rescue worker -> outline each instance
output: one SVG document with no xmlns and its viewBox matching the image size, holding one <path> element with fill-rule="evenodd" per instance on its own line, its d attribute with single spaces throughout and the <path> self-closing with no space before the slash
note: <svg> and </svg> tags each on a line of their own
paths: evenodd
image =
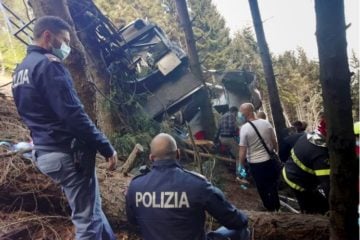
<svg viewBox="0 0 360 240">
<path fill-rule="evenodd" d="M 195 239 L 199 240 L 210 239 L 234 239 L 238 240 L 249 239 L 249 232 L 247 228 L 248 221 L 247 216 L 238 210 L 226 200 L 223 194 L 220 190 L 209 183 L 203 176 L 196 173 L 185 170 L 179 163 L 179 152 L 174 138 L 167 134 L 161 133 L 154 138 L 151 143 L 151 151 L 150 158 L 153 163 L 152 170 L 133 179 L 129 186 L 126 198 L 126 208 L 128 221 L 133 224 L 140 226 L 142 235 L 145 240 L 184 240 Z M 217 230 L 206 235 L 204 231 L 205 216 L 205 210 L 225 226 Z"/>
<path fill-rule="evenodd" d="M 246 120 L 246 123 L 242 126 L 240 131 L 239 156 L 236 163 L 241 166 L 245 166 L 246 162 L 249 164 L 251 174 L 254 180 L 260 197 L 265 208 L 269 211 L 278 211 L 280 207 L 280 203 L 277 188 L 279 176 L 279 168 L 275 159 L 272 159 L 269 153 L 271 151 L 277 152 L 278 146 L 275 135 L 274 129 L 268 121 L 263 119 L 257 119 L 255 113 L 254 114 L 255 109 L 252 103 L 243 103 L 240 107 L 240 112 L 241 118 Z"/>
<path fill-rule="evenodd" d="M 286 162 L 282 172 L 283 179 L 292 189 L 297 199 L 302 212 L 305 213 L 316 213 L 325 214 L 329 209 L 328 199 L 330 184 L 330 169 L 328 149 L 326 145 L 326 128 L 325 122 L 323 119 L 315 132 L 306 134 L 300 137 L 291 151 L 289 160 Z M 319 190 L 320 186 L 323 192 L 322 194 Z"/>
<path fill-rule="evenodd" d="M 292 125 L 296 132 L 285 137 L 279 147 L 279 157 L 282 162 L 286 162 L 288 159 L 290 155 L 291 150 L 294 146 L 299 138 L 305 134 L 307 133 L 305 131 L 307 127 L 307 122 L 295 121 Z"/>
<path fill-rule="evenodd" d="M 34 45 L 30 45 L 27 50 L 27 55 L 20 65 L 16 68 L 13 78 L 12 90 L 18 112 L 24 122 L 30 130 L 35 147 L 33 154 L 35 163 L 39 170 L 50 177 L 53 181 L 61 185 L 72 210 L 72 221 L 76 228 L 76 239 L 97 240 L 114 240 L 115 236 L 102 210 L 98 183 L 94 166 L 90 175 L 85 175 L 74 163 L 71 147 L 74 138 L 84 141 L 88 148 L 98 150 L 106 159 L 109 163 L 109 170 L 115 170 L 117 159 L 116 152 L 105 136 L 98 130 L 85 112 L 81 103 L 75 91 L 70 74 L 62 62 L 70 54 L 70 26 L 60 18 L 51 16 L 44 16 L 37 20 L 34 27 Z M 83 159 L 85 164 L 95 160 L 95 150 L 92 159 Z M 87 156 L 86 151 L 83 156 Z"/>
<path fill-rule="evenodd" d="M 237 159 L 238 157 L 239 149 L 238 142 L 236 139 L 239 135 L 239 129 L 237 123 L 238 108 L 233 106 L 234 107 L 230 107 L 229 111 L 226 113 L 221 117 L 218 131 L 219 139 L 222 145 L 228 148 L 233 158 Z"/>
</svg>

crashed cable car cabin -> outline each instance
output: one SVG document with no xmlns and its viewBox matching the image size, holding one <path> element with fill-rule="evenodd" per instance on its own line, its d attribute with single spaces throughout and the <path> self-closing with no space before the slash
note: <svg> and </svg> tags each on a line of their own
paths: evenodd
<svg viewBox="0 0 360 240">
<path fill-rule="evenodd" d="M 145 111 L 152 118 L 161 121 L 164 114 L 170 115 L 183 110 L 187 121 L 193 124 L 195 117 L 201 114 L 199 99 L 201 101 L 204 84 L 192 74 L 189 68 L 188 57 L 184 51 L 177 43 L 170 41 L 161 28 L 142 19 L 138 19 L 119 29 L 106 17 L 102 13 L 95 5 L 91 5 L 86 10 L 84 14 L 73 19 L 80 26 L 88 27 L 89 22 L 95 23 L 97 45 L 100 49 L 105 63 L 110 74 L 121 77 L 114 82 L 130 93 L 142 96 L 146 100 L 141 103 Z M 214 98 L 211 102 L 220 113 L 232 106 L 237 106 L 246 101 L 252 101 L 258 109 L 261 105 L 260 95 L 255 87 L 255 77 L 253 73 L 242 71 L 218 71 L 213 75 L 221 85 L 210 84 L 208 87 L 213 93 Z M 33 19 L 27 23 L 2 3 L 3 7 L 8 13 L 14 36 L 25 44 L 31 43 L 32 29 L 35 19 Z M 76 12 L 82 9 L 71 9 Z"/>
</svg>

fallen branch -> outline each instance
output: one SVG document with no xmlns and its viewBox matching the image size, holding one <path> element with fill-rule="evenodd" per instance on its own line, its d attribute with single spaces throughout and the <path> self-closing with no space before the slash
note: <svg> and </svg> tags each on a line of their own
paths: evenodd
<svg viewBox="0 0 360 240">
<path fill-rule="evenodd" d="M 187 129 L 188 131 L 192 146 L 194 150 L 195 162 L 197 163 L 198 167 L 200 173 L 203 174 L 203 172 L 201 162 L 201 158 L 197 147 L 194 140 L 192 132 L 190 125 L 186 122 Z"/>
<path fill-rule="evenodd" d="M 222 161 L 228 162 L 235 163 L 235 160 L 233 159 L 220 156 L 213 154 L 208 153 L 204 153 L 200 152 L 199 155 L 202 157 L 211 158 L 215 158 Z M 195 152 L 193 150 L 185 149 L 181 149 L 185 152 L 192 155 L 195 155 Z"/>
<path fill-rule="evenodd" d="M 280 200 L 280 205 L 286 208 L 290 211 L 294 213 L 298 214 L 301 212 L 295 209 L 285 202 L 284 201 Z"/>
<path fill-rule="evenodd" d="M 136 158 L 139 153 L 144 151 L 144 150 L 143 146 L 137 143 L 133 149 L 131 153 L 124 164 L 120 167 L 119 171 L 125 175 L 123 176 L 126 176 L 128 172 L 132 171 L 131 170 L 134 166 Z"/>
<path fill-rule="evenodd" d="M 69 217 L 66 217 L 54 215 L 39 215 L 32 213 L 19 211 L 19 212 L 8 213 L 0 212 L 0 238 L 5 240 L 9 239 L 45 239 L 44 236 L 48 239 L 60 240 L 63 239 L 74 239 L 74 233 L 72 224 Z"/>
<path fill-rule="evenodd" d="M 5 153 L 0 154 L 0 158 L 9 157 L 17 155 L 21 155 L 25 153 L 31 152 L 32 150 L 30 147 L 29 149 L 25 149 L 17 151 L 9 151 Z"/>
</svg>

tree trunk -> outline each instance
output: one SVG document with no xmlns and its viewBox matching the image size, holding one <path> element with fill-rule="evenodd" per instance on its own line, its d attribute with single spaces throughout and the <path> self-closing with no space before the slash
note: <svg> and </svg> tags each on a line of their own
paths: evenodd
<svg viewBox="0 0 360 240">
<path fill-rule="evenodd" d="M 271 57 L 269 51 L 266 41 L 264 32 L 260 13 L 257 0 L 249 0 L 252 17 L 257 39 L 259 49 L 264 70 L 269 96 L 272 115 L 273 121 L 275 128 L 278 141 L 279 145 L 282 140 L 283 136 L 283 131 L 286 127 L 283 111 L 280 100 L 278 92 L 277 85 L 274 74 Z"/>
<path fill-rule="evenodd" d="M 315 0 L 315 6 L 317 26 L 316 33 L 318 47 L 320 66 L 320 79 L 322 87 L 325 115 L 327 122 L 327 136 L 330 159 L 331 172 L 330 179 L 331 184 L 330 197 L 330 229 L 331 239 L 337 240 L 344 239 L 358 239 L 358 215 L 357 211 L 358 201 L 358 176 L 359 162 L 355 155 L 355 139 L 353 131 L 352 106 L 350 91 L 350 75 L 346 47 L 346 31 L 344 9 L 344 2 L 341 0 Z"/>
<path fill-rule="evenodd" d="M 104 53 L 102 52 L 102 48 L 97 38 L 97 31 L 98 21 L 94 18 L 89 17 L 89 13 L 96 17 L 103 14 L 98 11 L 92 0 L 67 0 L 69 9 L 77 31 L 77 35 L 84 47 L 86 52 L 85 56 L 88 61 L 88 71 L 92 77 L 95 84 L 99 91 L 96 91 L 96 103 L 97 123 L 100 129 L 104 132 L 106 136 L 113 136 L 117 129 L 120 129 L 118 117 L 114 112 L 118 111 L 117 106 L 115 106 L 108 100 L 111 99 L 111 87 L 110 85 L 111 77 L 107 70 L 107 67 L 103 57 Z"/>
<path fill-rule="evenodd" d="M 92 79 L 87 67 L 87 64 L 83 45 L 82 44 L 76 34 L 74 23 L 70 14 L 66 0 L 30 0 L 30 4 L 33 9 L 35 17 L 38 18 L 45 15 L 50 15 L 57 16 L 63 19 L 70 24 L 72 28 L 70 32 L 71 40 L 71 46 L 72 50 L 70 56 L 66 59 L 65 63 L 67 67 L 71 73 L 76 89 L 86 112 L 90 117 L 94 121 L 96 121 L 96 105 L 95 92 L 93 87 L 91 83 Z"/>
<path fill-rule="evenodd" d="M 300 239 L 313 240 L 329 240 L 329 220 L 327 217 L 319 215 L 296 214 L 290 213 L 273 213 L 267 212 L 247 211 L 243 211 L 249 216 L 249 226 L 253 233 L 252 239 L 261 240 L 296 240 Z"/>
<path fill-rule="evenodd" d="M 187 4 L 185 0 L 176 0 L 176 4 L 177 10 L 181 24 L 184 30 L 186 41 L 187 51 L 189 56 L 190 66 L 192 71 L 196 77 L 202 81 L 204 85 L 204 89 L 200 98 L 204 101 L 199 101 L 201 110 L 201 119 L 202 125 L 205 131 L 206 137 L 208 139 L 213 139 L 215 132 L 216 127 L 211 104 L 208 90 L 203 76 L 201 66 L 199 60 L 198 54 L 194 37 L 194 35 L 187 8 Z"/>
</svg>

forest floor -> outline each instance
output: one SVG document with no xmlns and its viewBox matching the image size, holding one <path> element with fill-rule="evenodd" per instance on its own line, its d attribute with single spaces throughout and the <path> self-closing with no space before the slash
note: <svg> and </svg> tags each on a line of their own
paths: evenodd
<svg viewBox="0 0 360 240">
<path fill-rule="evenodd" d="M 11 80 L 11 76 L 7 75 L 0 74 L 0 86 L 2 86 L 9 83 L 12 79 Z M 0 89 L 0 94 L 2 93 L 6 95 L 7 96 L 12 96 L 11 89 L 11 84 L 8 85 L 1 88 Z"/>
<path fill-rule="evenodd" d="M 69 211 L 60 188 L 52 183 L 49 179 L 37 171 L 30 161 L 19 154 L 12 154 L 0 145 L 0 239 L 70 240 L 74 240 L 74 228 L 69 218 Z M 311 224 L 312 229 L 304 231 L 303 225 L 314 217 L 309 215 L 309 219 L 296 215 L 286 213 L 286 209 L 276 216 L 269 214 L 265 212 L 255 186 L 250 177 L 250 183 L 246 188 L 235 180 L 235 168 L 234 164 L 217 161 L 214 167 L 212 159 L 203 163 L 203 167 L 212 166 L 212 183 L 223 190 L 226 198 L 238 208 L 255 217 L 252 224 L 258 226 L 255 230 L 255 235 L 260 236 L 253 239 L 289 239 L 287 235 L 281 231 L 275 232 L 280 237 L 270 238 L 266 237 L 268 233 L 273 235 L 279 225 L 283 229 L 293 228 L 299 225 L 298 236 L 306 236 L 301 239 L 309 239 L 309 234 L 321 232 L 318 238 L 311 239 L 326 239 L 327 223 L 323 218 L 319 218 L 321 229 L 318 222 Z M 103 202 L 103 208 L 111 222 L 115 222 L 114 229 L 117 234 L 117 239 L 124 240 L 140 240 L 139 234 L 135 232 L 127 225 L 124 210 L 124 195 L 131 176 L 125 177 L 119 172 L 109 173 L 99 164 L 97 170 Z M 29 134 L 18 115 L 11 97 L 5 97 L 0 94 L 0 141 L 4 140 L 18 142 L 27 140 Z M 209 218 L 206 225 L 208 229 L 215 229 L 219 226 L 216 222 Z M 195 163 L 185 163 L 185 168 L 192 169 Z M 282 227 L 283 223 L 294 225 Z M 266 234 L 256 231 L 262 231 L 267 230 Z M 296 236 L 290 239 L 300 239 Z M 300 217 L 300 225 L 298 218 Z"/>
<path fill-rule="evenodd" d="M 31 238 L 38 239 L 46 239 L 41 237 L 45 233 L 54 232 L 54 239 L 72 240 L 74 236 L 74 230 L 67 217 L 60 214 L 56 215 L 50 212 L 44 212 L 52 217 L 45 216 L 43 212 L 26 211 L 26 202 L 18 201 L 15 199 L 13 203 L 9 204 L 5 202 L 4 197 L 0 197 L 0 239 L 15 239 L 29 239 L 31 233 Z M 213 177 L 215 184 L 224 191 L 227 198 L 236 206 L 241 209 L 248 210 L 258 210 L 261 203 L 255 187 L 251 184 L 246 190 L 241 188 L 239 183 L 235 181 L 234 166 L 218 162 L 215 167 Z M 0 95 L 0 140 L 6 139 L 16 141 L 23 141 L 27 139 L 28 132 L 23 125 L 16 111 L 11 95 L 11 87 L 10 85 L 0 89 L 0 93 L 6 94 L 6 97 Z M 22 188 L 26 185 L 33 189 L 32 182 L 35 174 L 32 172 L 29 173 L 27 168 L 21 163 L 23 160 L 19 157 L 18 162 L 14 161 L 18 156 L 10 156 L 4 159 L 5 150 L 0 147 L 0 159 L 2 162 L 0 168 L 4 175 L 0 177 L 0 192 L 5 191 L 5 188 L 9 188 L 9 184 L 20 184 Z M 135 232 L 127 231 L 126 228 L 117 229 L 117 235 L 118 239 L 126 239 L 135 240 L 140 238 Z M 11 79 L 8 77 L 2 77 L 0 85 L 8 83 Z M 12 224 L 19 224 L 24 226 L 24 228 L 12 228 Z M 37 173 L 36 181 L 41 182 L 45 180 Z M 6 161 L 13 161 L 10 166 L 2 163 Z M 54 191 L 45 193 L 50 195 L 56 193 L 55 189 Z M 36 204 L 43 204 L 39 198 Z M 20 178 L 21 175 L 27 176 L 24 180 Z M 191 168 L 191 162 L 185 166 Z M 22 192 L 15 186 L 15 191 Z M 50 191 L 46 187 L 44 191 Z M 39 185 L 37 191 L 39 192 Z"/>
</svg>

